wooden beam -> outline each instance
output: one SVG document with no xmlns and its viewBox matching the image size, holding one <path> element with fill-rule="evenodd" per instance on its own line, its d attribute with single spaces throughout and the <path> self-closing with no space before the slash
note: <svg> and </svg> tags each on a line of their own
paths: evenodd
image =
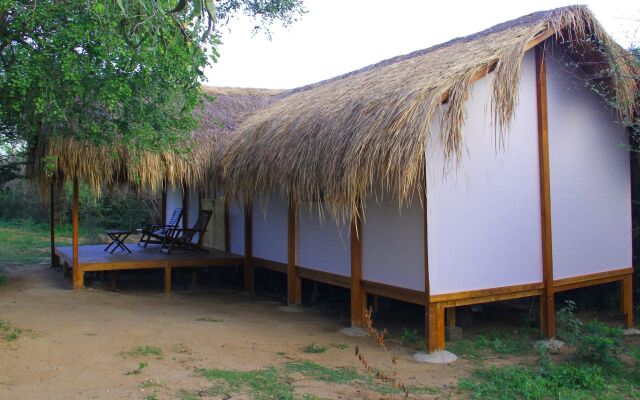
<svg viewBox="0 0 640 400">
<path fill-rule="evenodd" d="M 381 296 L 414 304 L 421 305 L 425 304 L 424 298 L 425 298 L 424 292 L 406 288 L 365 280 L 361 279 L 363 289 L 366 294 L 371 294 L 375 296 Z"/>
<path fill-rule="evenodd" d="M 72 237 L 73 259 L 72 263 L 73 271 L 73 289 L 79 289 L 84 287 L 84 273 L 81 269 L 79 261 L 78 251 L 79 241 L 79 186 L 78 179 L 76 176 L 73 180 L 72 218 Z"/>
<path fill-rule="evenodd" d="M 353 215 L 350 228 L 351 256 L 351 324 L 355 327 L 364 327 L 365 324 L 364 313 L 366 305 L 366 299 L 362 284 L 362 268 L 361 245 L 361 222 L 360 215 Z"/>
<path fill-rule="evenodd" d="M 51 263 L 51 267 L 56 267 L 58 263 L 57 264 L 57 259 L 55 247 L 55 178 L 53 177 L 51 178 L 50 187 L 49 205 L 50 211 L 50 241 Z"/>
<path fill-rule="evenodd" d="M 626 328 L 633 328 L 633 292 L 632 287 L 633 275 L 631 274 L 625 277 L 621 284 L 621 296 L 622 310 L 624 317 L 624 323 Z"/>
<path fill-rule="evenodd" d="M 167 179 L 166 176 L 163 180 L 162 186 L 161 201 L 161 223 L 163 226 L 166 225 L 167 217 Z"/>
<path fill-rule="evenodd" d="M 433 352 L 439 350 L 443 350 L 445 347 L 445 316 L 444 312 L 445 308 L 439 303 L 430 303 L 427 307 L 428 326 L 427 335 L 427 352 Z"/>
<path fill-rule="evenodd" d="M 538 133 L 539 163 L 541 207 L 542 263 L 544 288 L 541 300 L 541 326 L 543 333 L 547 338 L 556 336 L 554 288 L 553 269 L 552 240 L 550 182 L 549 151 L 547 98 L 547 89 L 546 66 L 544 50 L 544 44 L 540 44 L 535 47 L 537 117 Z"/>
<path fill-rule="evenodd" d="M 244 212 L 244 242 L 245 252 L 244 275 L 244 290 L 252 292 L 255 290 L 254 271 L 252 248 L 252 206 L 251 202 L 245 203 Z"/>
<path fill-rule="evenodd" d="M 554 280 L 554 293 L 590 286 L 609 283 L 619 281 L 623 281 L 626 276 L 633 274 L 633 267 L 619 269 L 572 277 Z"/>
<path fill-rule="evenodd" d="M 296 205 L 292 197 L 290 195 L 288 203 L 288 245 L 287 268 L 287 299 L 289 305 L 301 305 L 301 280 L 298 274 L 296 266 L 297 258 L 296 240 L 297 236 L 297 218 Z"/>
<path fill-rule="evenodd" d="M 302 278 L 318 282 L 336 286 L 345 288 L 350 290 L 351 286 L 351 278 L 346 276 L 336 274 L 317 270 L 300 266 L 298 266 L 297 269 L 298 275 Z"/>
<path fill-rule="evenodd" d="M 226 197 L 224 200 L 224 249 L 226 253 L 230 253 L 231 251 L 230 225 L 229 202 Z"/>
</svg>

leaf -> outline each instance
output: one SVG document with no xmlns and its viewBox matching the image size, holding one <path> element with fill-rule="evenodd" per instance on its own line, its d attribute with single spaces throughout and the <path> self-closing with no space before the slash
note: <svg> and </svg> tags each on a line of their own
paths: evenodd
<svg viewBox="0 0 640 400">
<path fill-rule="evenodd" d="M 168 14 L 172 13 L 176 13 L 182 11 L 186 7 L 187 1 L 188 0 L 179 0 L 179 1 L 175 8 L 168 12 Z M 119 0 L 117 1 L 122 1 L 120 0 Z"/>
<path fill-rule="evenodd" d="M 125 17 L 127 17 L 127 13 L 122 1 L 123 0 L 116 0 L 118 5 L 122 11 Z"/>
<path fill-rule="evenodd" d="M 216 8 L 214 0 L 205 0 L 204 3 L 205 8 L 208 14 L 211 21 L 212 27 L 212 28 L 215 27 L 216 17 Z"/>
</svg>

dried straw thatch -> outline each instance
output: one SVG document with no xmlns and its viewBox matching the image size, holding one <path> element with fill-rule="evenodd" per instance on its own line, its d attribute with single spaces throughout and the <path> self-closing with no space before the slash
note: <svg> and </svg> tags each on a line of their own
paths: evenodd
<svg viewBox="0 0 640 400">
<path fill-rule="evenodd" d="M 516 107 L 522 59 L 527 50 L 554 34 L 569 45 L 576 43 L 597 43 L 607 59 L 615 59 L 626 77 L 633 66 L 585 6 L 571 6 L 550 11 L 540 12 L 498 25 L 483 32 L 385 61 L 342 76 L 280 94 L 276 102 L 248 118 L 222 146 L 221 165 L 224 188 L 229 196 L 245 201 L 270 193 L 275 188 L 299 201 L 323 198 L 334 216 L 347 216 L 361 207 L 362 199 L 376 187 L 397 194 L 401 203 L 409 200 L 417 188 L 422 188 L 425 147 L 431 136 L 429 125 L 437 110 L 442 109 L 440 137 L 447 159 L 454 162 L 459 159 L 464 143 L 465 104 L 472 82 L 491 72 L 491 113 L 498 135 L 507 131 Z M 635 82 L 614 77 L 608 85 L 617 97 L 632 109 L 636 92 Z"/>
<path fill-rule="evenodd" d="M 162 187 L 165 176 L 171 184 L 187 183 L 193 187 L 210 187 L 217 182 L 216 161 L 212 155 L 217 154 L 215 149 L 221 138 L 233 130 L 248 114 L 253 113 L 268 104 L 271 98 L 280 92 L 274 90 L 254 89 L 220 88 L 202 86 L 204 94 L 214 97 L 213 101 L 206 100 L 197 113 L 202 115 L 201 125 L 192 133 L 192 142 L 185 145 L 192 149 L 185 154 L 166 151 L 162 153 L 148 152 L 135 153 L 123 146 L 102 146 L 61 136 L 41 139 L 32 154 L 33 175 L 43 188 L 47 188 L 49 180 L 45 166 L 47 162 L 54 162 L 57 175 L 66 179 L 77 177 L 90 185 L 98 193 L 102 187 L 122 183 L 155 191 Z"/>
</svg>

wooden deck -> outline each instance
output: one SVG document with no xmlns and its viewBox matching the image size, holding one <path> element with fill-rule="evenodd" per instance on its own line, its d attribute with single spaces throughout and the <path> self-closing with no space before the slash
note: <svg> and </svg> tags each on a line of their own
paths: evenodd
<svg viewBox="0 0 640 400">
<path fill-rule="evenodd" d="M 99 271 L 113 271 L 129 269 L 136 269 L 163 268 L 165 272 L 165 292 L 170 292 L 171 268 L 192 267 L 221 266 L 243 265 L 244 261 L 244 256 L 213 249 L 208 252 L 175 251 L 170 254 L 160 253 L 158 246 L 140 247 L 135 244 L 127 244 L 132 253 L 124 252 L 117 250 L 112 254 L 104 251 L 105 245 L 87 245 L 78 247 L 79 256 L 78 256 L 80 276 L 84 276 L 84 272 Z M 73 247 L 56 247 L 55 253 L 58 257 L 61 264 L 65 264 L 69 267 L 73 266 Z M 74 288 L 83 287 L 83 278 L 74 283 Z"/>
</svg>

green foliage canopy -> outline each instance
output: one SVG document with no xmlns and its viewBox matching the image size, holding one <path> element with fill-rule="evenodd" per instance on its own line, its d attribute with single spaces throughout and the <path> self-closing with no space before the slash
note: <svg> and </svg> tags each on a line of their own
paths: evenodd
<svg viewBox="0 0 640 400">
<path fill-rule="evenodd" d="M 215 47 L 220 43 L 220 31 L 214 25 L 215 17 L 224 22 L 237 13 L 250 14 L 263 25 L 278 21 L 288 25 L 304 12 L 301 0 L 229 0 L 216 6 L 211 0 L 0 0 L 0 124 L 1 138 L 22 141 L 31 149 L 43 138 L 54 135 L 63 135 L 104 145 L 119 144 L 140 150 L 155 151 L 181 148 L 181 144 L 198 122 L 193 112 L 201 100 L 200 84 L 204 68 L 219 57 Z"/>
</svg>

